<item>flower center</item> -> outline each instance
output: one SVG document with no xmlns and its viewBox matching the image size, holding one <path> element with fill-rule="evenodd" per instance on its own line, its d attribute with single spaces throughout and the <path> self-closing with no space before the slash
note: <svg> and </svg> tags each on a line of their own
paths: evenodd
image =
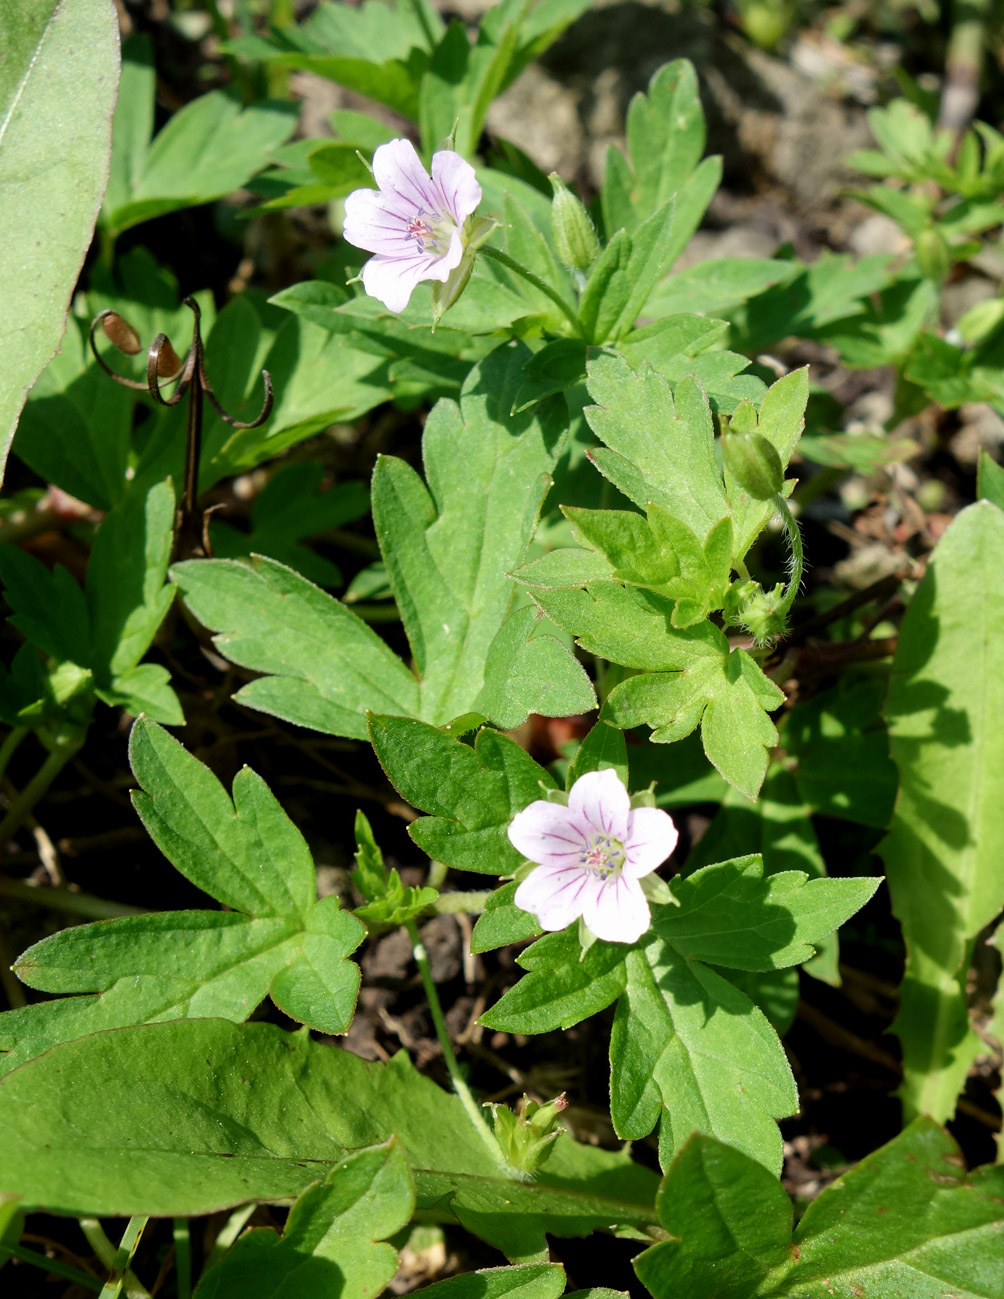
<svg viewBox="0 0 1004 1299">
<path fill-rule="evenodd" d="M 619 874 L 625 862 L 626 856 L 623 845 L 620 841 L 602 833 L 596 833 L 589 837 L 580 853 L 580 865 L 582 869 L 599 878 L 606 878 L 612 875 Z"/>
<path fill-rule="evenodd" d="M 421 209 L 409 221 L 407 231 L 408 237 L 414 240 L 420 252 L 441 252 L 448 246 L 454 223 L 450 218 L 437 214 L 430 214 Z"/>
</svg>

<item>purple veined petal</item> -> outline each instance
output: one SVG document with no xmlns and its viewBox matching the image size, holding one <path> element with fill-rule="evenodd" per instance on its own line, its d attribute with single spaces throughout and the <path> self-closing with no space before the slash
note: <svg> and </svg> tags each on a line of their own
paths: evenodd
<svg viewBox="0 0 1004 1299">
<path fill-rule="evenodd" d="M 545 865 L 537 867 L 519 886 L 514 896 L 516 906 L 533 914 L 543 929 L 554 932 L 565 928 L 582 914 L 588 898 L 597 891 L 600 883 L 596 878 L 576 867 L 561 868 Z"/>
<path fill-rule="evenodd" d="M 437 198 L 430 178 L 423 166 L 413 145 L 406 139 L 395 139 L 378 147 L 374 153 L 372 163 L 374 178 L 383 193 L 397 197 L 412 208 L 415 214 L 423 212 L 430 215 L 439 215 Z"/>
<path fill-rule="evenodd" d="M 587 773 L 575 782 L 569 794 L 569 809 L 579 819 L 585 819 L 597 830 L 623 841 L 627 835 L 628 820 L 631 809 L 628 791 L 612 769 Z"/>
<path fill-rule="evenodd" d="M 671 817 L 660 809 L 642 807 L 631 810 L 628 820 L 628 829 L 624 845 L 627 859 L 623 868 L 624 874 L 630 878 L 638 879 L 652 872 L 666 860 L 676 848 L 679 834 Z"/>
<path fill-rule="evenodd" d="M 651 917 L 647 900 L 638 882 L 623 875 L 606 880 L 598 893 L 587 895 L 582 915 L 588 928 L 599 938 L 610 942 L 633 943 L 649 928 Z"/>
<path fill-rule="evenodd" d="M 435 259 L 422 257 L 409 262 L 399 258 L 389 258 L 378 255 L 369 259 L 362 268 L 362 283 L 367 294 L 378 299 L 392 312 L 401 312 L 407 307 L 411 294 L 418 283 L 433 277 L 436 271 Z"/>
<path fill-rule="evenodd" d="M 482 199 L 482 190 L 477 182 L 474 168 L 457 153 L 451 150 L 440 150 L 432 156 L 432 182 L 455 221 L 460 225 L 475 211 Z"/>
<path fill-rule="evenodd" d="M 413 256 L 418 246 L 409 230 L 409 218 L 401 216 L 390 210 L 383 195 L 374 190 L 356 190 L 346 198 L 343 234 L 348 242 L 367 251 L 388 256 Z"/>
<path fill-rule="evenodd" d="M 553 867 L 564 867 L 574 864 L 577 870 L 580 855 L 585 846 L 585 837 L 566 806 L 544 800 L 537 800 L 515 816 L 508 828 L 508 837 L 515 848 L 527 859 Z"/>
</svg>

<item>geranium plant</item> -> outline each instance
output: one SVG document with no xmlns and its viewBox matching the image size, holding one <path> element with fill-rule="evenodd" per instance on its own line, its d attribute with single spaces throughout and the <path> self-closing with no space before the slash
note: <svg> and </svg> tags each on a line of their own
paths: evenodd
<svg viewBox="0 0 1004 1299">
<path fill-rule="evenodd" d="M 501 0 L 472 32 L 425 1 L 268 7 L 270 22 L 210 4 L 201 38 L 234 86 L 197 94 L 153 134 L 160 40 L 117 31 L 108 0 L 35 1 L 0 17 L 0 225 L 29 276 L 0 276 L 0 298 L 30 345 L 12 344 L 5 418 L 18 425 L 0 526 L 0 576 L 11 617 L 0 671 L 3 990 L 0 1049 L 0 1270 L 26 1297 L 45 1273 L 108 1299 L 370 1296 L 419 1288 L 432 1299 L 558 1299 L 564 1292 L 753 1297 L 1004 1295 L 1004 1179 L 986 1154 L 1001 1017 L 991 932 L 1003 904 L 1004 472 L 983 452 L 976 500 L 926 514 L 893 437 L 835 434 L 819 361 L 895 369 L 894 415 L 1000 394 L 988 377 L 1000 311 L 942 323 L 934 312 L 944 281 L 1000 223 L 1000 136 L 989 128 L 951 143 L 905 106 L 871 114 L 883 152 L 856 159 L 886 184 L 864 194 L 914 240 L 905 258 L 712 258 L 675 269 L 719 187 L 721 160 L 706 157 L 698 71 L 684 58 L 663 64 L 628 104 L 624 148 L 611 148 L 592 197 L 485 128 L 492 103 L 588 6 L 585 0 Z M 197 293 L 196 241 L 180 235 L 172 270 L 126 231 L 184 211 L 203 241 L 243 239 L 233 274 Z M 375 109 L 337 108 L 331 138 L 295 138 L 291 69 L 327 76 Z M 827 550 L 828 526 L 881 528 L 898 508 L 885 571 L 856 585 Z M 44 266 L 8 194 L 23 172 L 39 222 L 56 201 L 76 209 Z M 68 198 L 59 179 L 72 149 L 64 63 L 83 86 L 85 183 Z M 833 488 L 860 465 L 891 478 L 856 517 Z M 331 237 L 288 260 L 297 227 L 284 213 L 322 203 Z M 205 207 L 245 184 L 243 236 L 230 208 Z M 59 306 L 34 315 L 33 267 Z M 977 1115 L 983 1146 L 957 1119 Z"/>
</svg>

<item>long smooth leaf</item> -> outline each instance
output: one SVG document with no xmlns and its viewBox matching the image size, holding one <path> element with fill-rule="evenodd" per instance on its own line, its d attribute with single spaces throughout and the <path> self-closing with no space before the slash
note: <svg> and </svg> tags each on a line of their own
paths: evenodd
<svg viewBox="0 0 1004 1299">
<path fill-rule="evenodd" d="M 70 300 L 90 240 L 108 179 L 112 118 L 119 77 L 118 25 L 112 0 L 0 0 L 0 237 L 0 351 L 0 477 L 26 394 L 55 352 L 64 333 Z"/>
</svg>

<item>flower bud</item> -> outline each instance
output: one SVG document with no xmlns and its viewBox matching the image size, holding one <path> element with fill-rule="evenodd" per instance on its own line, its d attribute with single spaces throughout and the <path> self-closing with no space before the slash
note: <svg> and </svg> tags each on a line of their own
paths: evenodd
<svg viewBox="0 0 1004 1299">
<path fill-rule="evenodd" d="M 767 644 L 786 632 L 787 621 L 784 606 L 784 586 L 779 583 L 771 590 L 766 592 L 759 588 L 759 584 L 753 584 L 757 588 L 746 600 L 739 611 L 736 620 L 747 629 L 759 645 Z"/>
<path fill-rule="evenodd" d="M 946 240 L 941 230 L 932 225 L 921 231 L 916 240 L 915 250 L 919 266 L 923 274 L 930 279 L 940 282 L 946 278 L 951 265 L 951 254 Z"/>
<path fill-rule="evenodd" d="M 744 490 L 754 499 L 766 501 L 772 500 L 779 495 L 783 488 L 784 474 L 778 453 L 772 444 L 759 433 L 738 433 L 731 431 L 722 438 L 722 452 L 725 465 Z"/>
<path fill-rule="evenodd" d="M 515 1112 L 501 1103 L 489 1103 L 486 1107 L 492 1110 L 493 1131 L 508 1165 L 532 1177 L 550 1153 L 553 1142 L 564 1129 L 560 1126 L 559 1115 L 569 1105 L 563 1093 L 546 1104 L 532 1101 L 524 1094 Z"/>
<path fill-rule="evenodd" d="M 587 271 L 597 256 L 599 245 L 593 224 L 586 210 L 578 198 L 566 187 L 556 172 L 552 172 L 548 177 L 554 192 L 551 210 L 552 233 L 558 257 L 567 268 Z"/>
</svg>

